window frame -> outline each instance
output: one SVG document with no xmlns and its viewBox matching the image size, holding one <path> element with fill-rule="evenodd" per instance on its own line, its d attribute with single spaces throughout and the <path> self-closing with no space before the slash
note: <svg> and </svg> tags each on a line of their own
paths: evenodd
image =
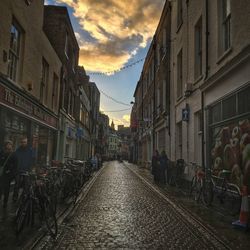
<svg viewBox="0 0 250 250">
<path fill-rule="evenodd" d="M 23 32 L 21 27 L 16 20 L 13 19 L 10 29 L 10 34 L 9 53 L 8 60 L 9 60 L 7 72 L 8 77 L 12 80 L 15 81 L 17 81 L 17 79 L 19 71 L 19 64 L 20 58 L 21 44 L 22 36 Z M 12 41 L 12 35 L 11 37 L 12 31 L 12 29 L 13 27 L 18 34 L 18 36 L 16 44 L 15 49 L 13 48 L 12 43 L 14 44 Z"/>
<path fill-rule="evenodd" d="M 196 23 L 194 28 L 195 32 L 194 31 L 195 35 L 195 58 L 194 56 L 195 61 L 194 70 L 195 70 L 194 75 L 195 79 L 198 79 L 202 74 L 202 68 L 203 70 L 202 63 L 202 58 L 203 60 L 202 53 L 202 43 L 203 41 L 202 36 L 203 32 L 202 21 L 202 15 Z"/>
</svg>

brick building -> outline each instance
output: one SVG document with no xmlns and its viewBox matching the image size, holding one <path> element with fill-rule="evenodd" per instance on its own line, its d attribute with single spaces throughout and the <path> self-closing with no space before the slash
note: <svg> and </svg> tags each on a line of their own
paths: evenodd
<svg viewBox="0 0 250 250">
<path fill-rule="evenodd" d="M 77 136 L 79 136 L 76 120 L 78 117 L 76 110 L 76 100 L 79 94 L 79 88 L 77 80 L 77 71 L 79 52 L 79 47 L 74 32 L 67 9 L 66 7 L 47 5 L 49 6 L 44 6 L 44 19 L 43 28 L 51 43 L 62 63 L 62 68 L 60 76 L 61 87 L 60 92 L 59 130 L 60 130 L 58 138 L 58 155 L 60 156 L 60 160 L 64 160 L 65 157 L 76 158 Z"/>
</svg>

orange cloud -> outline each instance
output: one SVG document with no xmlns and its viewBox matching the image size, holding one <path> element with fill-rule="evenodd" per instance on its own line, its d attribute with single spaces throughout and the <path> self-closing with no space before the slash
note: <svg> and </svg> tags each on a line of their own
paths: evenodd
<svg viewBox="0 0 250 250">
<path fill-rule="evenodd" d="M 56 0 L 57 3 L 61 4 L 65 4 L 74 9 L 74 15 L 78 20 L 79 24 L 84 32 L 87 32 L 92 41 L 88 41 L 84 36 L 77 33 L 76 35 L 81 49 L 80 54 L 79 62 L 84 65 L 85 69 L 91 71 L 112 71 L 120 68 L 133 56 L 140 47 L 145 47 L 148 41 L 153 35 L 157 26 L 164 2 L 161 0 L 102 0 Z"/>
</svg>

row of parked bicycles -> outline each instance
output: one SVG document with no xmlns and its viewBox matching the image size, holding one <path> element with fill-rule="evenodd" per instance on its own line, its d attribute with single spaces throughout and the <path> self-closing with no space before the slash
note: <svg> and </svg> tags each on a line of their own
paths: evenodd
<svg viewBox="0 0 250 250">
<path fill-rule="evenodd" d="M 241 194 L 239 186 L 235 184 L 230 182 L 231 171 L 227 170 L 223 170 L 218 173 L 212 172 L 212 170 L 203 168 L 197 164 L 192 162 L 186 164 L 183 159 L 179 159 L 174 163 L 170 164 L 169 172 L 169 176 L 168 180 L 169 184 L 175 186 L 179 188 L 186 188 L 189 196 L 193 198 L 197 203 L 202 202 L 207 206 L 211 206 L 212 204 L 216 202 L 228 211 L 229 211 L 231 215 L 235 215 L 239 213 L 241 204 Z M 188 186 L 185 187 L 184 176 L 186 169 L 192 170 L 193 176 L 191 181 Z"/>
<path fill-rule="evenodd" d="M 57 216 L 58 204 L 67 203 L 76 203 L 79 194 L 82 187 L 89 179 L 93 171 L 92 165 L 90 161 L 85 162 L 77 160 L 67 160 L 67 162 L 63 164 L 59 162 L 54 161 L 51 166 L 46 166 L 40 167 L 38 173 L 29 173 L 25 172 L 21 174 L 23 185 L 23 190 L 18 202 L 18 206 L 16 211 L 15 224 L 15 232 L 18 237 L 24 228 L 30 226 L 34 226 L 35 222 L 39 221 L 40 225 L 44 225 L 47 227 L 48 231 L 52 237 L 56 237 L 58 228 L 57 223 Z"/>
</svg>

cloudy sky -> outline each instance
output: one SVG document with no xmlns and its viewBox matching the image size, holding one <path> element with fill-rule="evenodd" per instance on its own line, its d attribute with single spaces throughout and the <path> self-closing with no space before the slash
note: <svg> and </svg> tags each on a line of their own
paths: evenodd
<svg viewBox="0 0 250 250">
<path fill-rule="evenodd" d="M 145 57 L 150 43 L 156 29 L 165 0 L 67 0 L 46 0 L 44 4 L 60 5 L 67 6 L 75 33 L 77 39 L 80 47 L 80 53 L 79 64 L 84 66 L 92 81 L 96 82 L 99 89 L 108 95 L 124 103 L 129 104 L 133 99 L 134 90 L 142 69 L 143 61 L 117 72 L 120 69 L 132 64 Z M 105 111 L 109 111 L 129 109 L 131 107 L 114 102 L 101 93 L 101 110 Z M 129 118 L 130 110 L 126 110 L 121 112 L 104 112 L 114 119 L 115 124 L 120 124 L 129 125 Z M 113 74 L 106 74 L 98 75 L 92 73 L 101 72 L 112 72 L 117 71 Z"/>
</svg>

